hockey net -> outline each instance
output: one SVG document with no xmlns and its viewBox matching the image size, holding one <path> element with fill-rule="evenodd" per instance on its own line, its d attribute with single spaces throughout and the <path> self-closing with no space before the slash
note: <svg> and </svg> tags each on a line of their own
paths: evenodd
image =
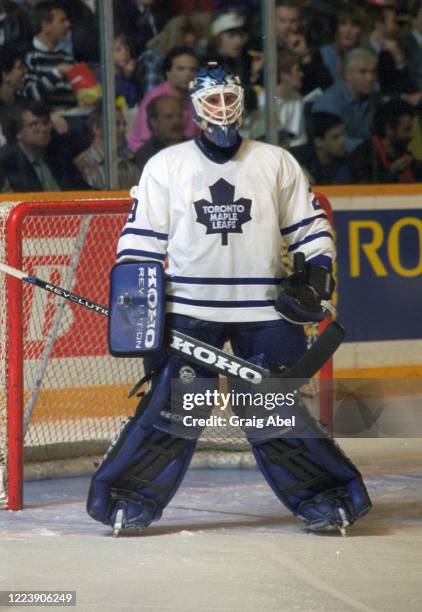
<svg viewBox="0 0 422 612">
<path fill-rule="evenodd" d="M 137 404 L 136 398 L 127 399 L 130 390 L 143 374 L 142 359 L 115 359 L 107 353 L 107 319 L 17 279 L 0 274 L 0 506 L 15 509 L 22 507 L 23 473 L 28 478 L 42 478 L 51 476 L 90 473 Z M 130 199 L 105 199 L 95 200 L 17 203 L 0 203 L 0 261 L 101 304 L 107 305 L 110 269 L 114 262 L 117 240 L 130 208 Z M 224 428 L 204 431 L 193 465 L 246 467 L 254 463 L 247 444 L 238 428 Z M 322 412 L 329 413 L 329 398 L 325 398 Z M 318 331 L 310 328 L 307 335 L 310 342 Z M 330 364 L 324 375 L 331 377 Z"/>
</svg>

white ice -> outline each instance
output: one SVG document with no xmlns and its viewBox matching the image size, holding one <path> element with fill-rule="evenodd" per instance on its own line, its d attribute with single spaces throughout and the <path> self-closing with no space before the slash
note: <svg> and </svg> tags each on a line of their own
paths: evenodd
<svg viewBox="0 0 422 612">
<path fill-rule="evenodd" d="M 20 512 L 0 511 L 0 590 L 77 590 L 77 610 L 87 611 L 118 610 L 189 612 L 236 612 L 240 611 L 367 612 L 422 612 L 422 446 L 420 439 L 392 440 L 341 440 L 341 444 L 363 472 L 374 506 L 373 511 L 350 528 L 347 535 L 309 533 L 277 500 L 257 470 L 190 470 L 181 488 L 158 523 L 153 524 L 142 537 L 129 533 L 114 539 L 110 529 L 93 521 L 85 512 L 85 499 L 89 482 L 85 477 L 25 483 L 25 510 Z"/>
</svg>

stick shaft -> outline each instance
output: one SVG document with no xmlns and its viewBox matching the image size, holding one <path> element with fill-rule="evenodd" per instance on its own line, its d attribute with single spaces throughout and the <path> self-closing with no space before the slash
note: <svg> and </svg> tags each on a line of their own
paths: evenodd
<svg viewBox="0 0 422 612">
<path fill-rule="evenodd" d="M 178 331 L 168 329 L 168 349 L 194 364 L 199 365 L 220 374 L 233 375 L 258 384 L 272 375 L 270 371 L 249 362 L 237 356 L 232 355 Z M 290 369 L 283 372 L 281 378 L 311 378 L 333 354 L 344 338 L 344 330 L 338 323 L 332 322 L 318 338 L 309 351 Z M 0 270 L 17 278 L 46 290 L 52 293 L 86 308 L 108 317 L 109 312 L 106 307 L 36 277 L 29 275 L 13 267 L 0 263 Z"/>
<path fill-rule="evenodd" d="M 3 263 L 0 263 L 0 271 L 13 276 L 21 280 L 26 276 L 24 272 L 8 265 Z"/>
<path fill-rule="evenodd" d="M 101 305 L 60 287 L 47 282 L 37 277 L 30 275 L 28 275 L 24 272 L 8 265 L 0 263 L 0 271 L 13 276 L 25 282 L 39 287 L 63 298 L 69 300 L 90 310 L 93 310 L 105 316 L 108 316 L 108 310 L 105 306 Z"/>
<path fill-rule="evenodd" d="M 219 374 L 232 374 L 255 383 L 262 382 L 263 378 L 269 377 L 270 372 L 239 357 L 232 355 L 178 331 L 168 330 L 168 338 L 169 344 L 167 348 L 172 352 L 197 365 L 205 367 Z M 29 275 L 13 267 L 0 263 L 0 270 L 23 281 L 36 286 L 95 312 L 108 317 L 109 313 L 107 308 L 84 297 L 47 282 L 37 277 Z"/>
</svg>

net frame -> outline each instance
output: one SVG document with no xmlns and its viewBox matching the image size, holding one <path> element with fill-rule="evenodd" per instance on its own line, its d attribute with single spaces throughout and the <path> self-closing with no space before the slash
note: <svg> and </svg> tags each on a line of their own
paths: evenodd
<svg viewBox="0 0 422 612">
<path fill-rule="evenodd" d="M 9 275 L 6 280 L 7 304 L 6 313 L 6 325 L 8 332 L 8 356 L 6 367 L 7 436 L 7 449 L 6 453 L 7 467 L 7 505 L 9 509 L 16 510 L 22 508 L 23 502 L 24 431 L 23 426 L 24 384 L 24 350 L 23 325 L 12 324 L 17 321 L 23 321 L 23 286 L 21 281 Z M 128 213 L 132 204 L 128 198 L 113 199 L 36 202 L 21 203 L 12 208 L 7 220 L 6 227 L 7 263 L 21 270 L 23 261 L 23 224 L 28 217 L 56 215 L 91 215 L 121 212 Z"/>
<path fill-rule="evenodd" d="M 23 508 L 24 436 L 24 350 L 23 325 L 9 324 L 9 322 L 23 321 L 23 282 L 10 276 L 0 280 L 6 288 L 7 304 L 1 304 L 0 317 L 6 316 L 6 324 L 1 329 L 7 329 L 7 344 L 8 355 L 0 355 L 5 368 L 7 393 L 6 397 L 7 415 L 4 414 L 5 406 L 0 403 L 0 417 L 6 418 L 7 432 L 7 440 L 0 440 L 0 454 L 5 447 L 7 466 L 7 472 L 2 479 L 0 458 L 0 507 L 3 499 L 9 509 L 16 510 Z M 2 206 L 3 216 L 0 216 L 6 238 L 3 242 L 0 257 L 7 259 L 7 264 L 22 270 L 23 258 L 23 224 L 29 217 L 101 215 L 105 214 L 128 213 L 131 206 L 130 198 L 102 198 L 94 200 L 90 199 L 16 203 L 12 203 Z M 248 467 L 254 463 L 250 451 L 246 452 L 247 444 L 243 440 L 241 444 L 225 449 L 224 458 L 217 452 L 212 452 L 212 459 L 196 456 L 195 466 L 199 467 Z M 320 418 L 329 425 L 331 414 L 330 385 L 322 385 L 320 389 Z M 48 462 L 43 461 L 41 469 L 35 468 L 36 477 L 45 477 L 52 474 Z M 328 362 L 321 372 L 320 378 L 332 378 L 332 362 Z M 213 451 L 220 451 L 222 446 L 217 443 L 207 445 Z M 102 448 L 97 451 L 99 458 L 106 449 Z M 66 472 L 61 465 L 59 473 Z M 328 206 L 327 213 L 332 214 L 328 202 Z M 3 434 L 0 426 L 0 439 Z M 90 461 L 91 470 L 94 461 Z M 323 322 L 323 327 L 329 322 Z"/>
<path fill-rule="evenodd" d="M 7 424 L 7 398 L 4 390 L 0 395 L 0 509 L 6 501 L 7 497 L 7 470 L 8 440 L 6 424 Z M 7 303 L 6 276 L 0 273 L 0 389 L 6 390 L 7 379 L 6 375 L 7 353 Z M 4 202 L 0 204 L 0 259 L 6 260 L 6 224 L 11 211 L 16 203 Z"/>
</svg>

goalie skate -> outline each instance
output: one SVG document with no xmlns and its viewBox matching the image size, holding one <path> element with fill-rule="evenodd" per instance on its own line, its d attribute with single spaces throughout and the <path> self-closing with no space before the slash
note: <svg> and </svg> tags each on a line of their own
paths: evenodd
<svg viewBox="0 0 422 612">
<path fill-rule="evenodd" d="M 142 535 L 145 531 L 146 525 L 133 523 L 127 524 L 126 519 L 126 505 L 123 503 L 119 503 L 117 509 L 115 513 L 115 517 L 113 525 L 113 530 L 112 534 L 115 539 L 124 531 L 130 529 L 136 531 L 138 535 Z"/>
<path fill-rule="evenodd" d="M 329 522 L 324 522 L 322 521 L 314 523 L 308 523 L 306 528 L 310 531 L 315 532 L 326 532 L 339 531 L 342 537 L 346 537 L 346 528 L 352 524 L 348 519 L 346 509 L 340 506 L 336 506 L 333 517 Z"/>
<path fill-rule="evenodd" d="M 329 532 L 338 531 L 342 537 L 346 537 L 346 527 L 350 525 L 350 523 L 347 519 L 345 510 L 339 507 L 338 511 L 339 517 L 342 523 L 330 524 L 324 526 L 312 525 L 307 525 L 307 530 L 314 532 Z"/>
</svg>

